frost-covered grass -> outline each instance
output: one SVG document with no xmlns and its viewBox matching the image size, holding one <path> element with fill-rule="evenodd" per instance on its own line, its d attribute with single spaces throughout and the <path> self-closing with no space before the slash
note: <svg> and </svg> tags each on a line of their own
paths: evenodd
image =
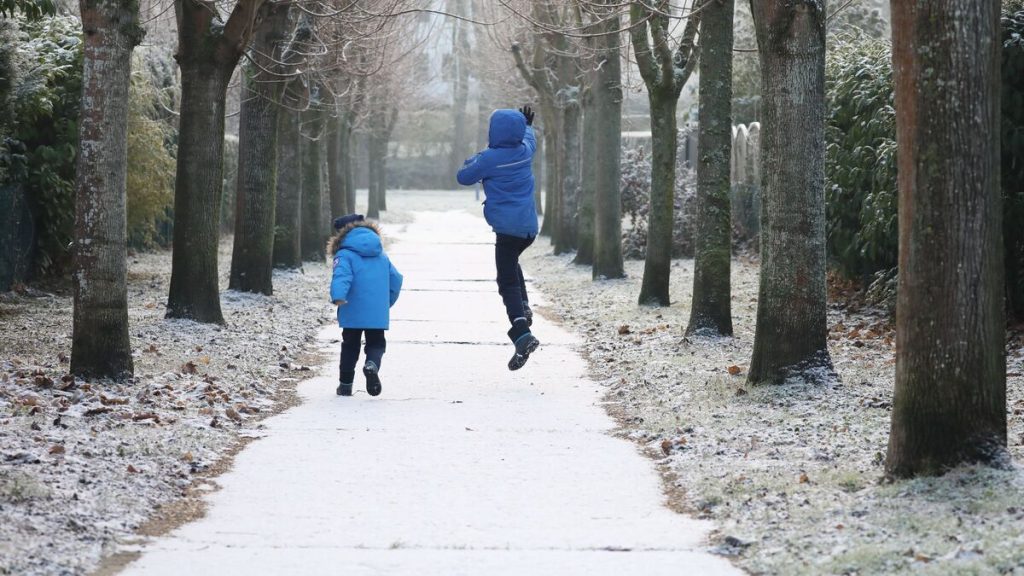
<svg viewBox="0 0 1024 576">
<path fill-rule="evenodd" d="M 834 306 L 829 313 L 830 351 L 840 380 L 824 385 L 795 384 L 749 388 L 744 381 L 752 347 L 757 289 L 757 265 L 734 260 L 733 275 L 734 339 L 685 339 L 692 282 L 692 260 L 673 262 L 671 308 L 637 307 L 642 262 L 627 262 L 627 279 L 592 283 L 589 268 L 571 266 L 571 256 L 554 257 L 543 240 L 528 252 L 524 266 L 547 296 L 547 310 L 580 335 L 595 378 L 607 385 L 609 406 L 623 424 L 622 433 L 642 443 L 659 456 L 658 465 L 666 475 L 673 504 L 717 523 L 713 547 L 755 574 L 1024 574 L 1024 472 L 1018 467 L 1008 471 L 966 466 L 941 477 L 882 484 L 882 465 L 888 437 L 894 366 L 893 328 L 883 317 L 866 313 L 848 313 Z M 1011 342 L 1008 386 L 1010 451 L 1017 463 L 1024 457 L 1024 400 L 1021 342 Z"/>
<path fill-rule="evenodd" d="M 70 351 L 72 304 L 69 294 L 0 295 L 0 475 L 0 574 L 81 574 L 89 572 L 117 541 L 129 536 L 159 509 L 181 498 L 266 415 L 274 412 L 307 368 L 300 365 L 322 323 L 329 320 L 326 264 L 306 263 L 304 273 L 276 272 L 274 297 L 224 291 L 221 298 L 226 326 L 164 319 L 171 255 L 167 251 L 129 257 L 129 311 L 135 378 L 127 384 L 66 378 Z M 221 246 L 222 287 L 226 282 L 231 245 L 227 240 Z"/>
</svg>

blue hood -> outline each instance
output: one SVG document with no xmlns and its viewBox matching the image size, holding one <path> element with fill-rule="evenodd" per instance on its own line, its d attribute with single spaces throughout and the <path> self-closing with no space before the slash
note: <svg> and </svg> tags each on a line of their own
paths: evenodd
<svg viewBox="0 0 1024 576">
<path fill-rule="evenodd" d="M 498 109 L 493 112 L 490 118 L 489 133 L 489 148 L 511 148 L 520 146 L 523 142 L 526 129 L 526 121 L 524 115 L 517 110 L 509 109 Z"/>
<path fill-rule="evenodd" d="M 383 251 L 381 240 L 377 233 L 371 229 L 366 227 L 356 227 L 349 231 L 345 235 L 340 248 L 350 250 L 363 257 L 375 257 L 381 254 Z"/>
</svg>

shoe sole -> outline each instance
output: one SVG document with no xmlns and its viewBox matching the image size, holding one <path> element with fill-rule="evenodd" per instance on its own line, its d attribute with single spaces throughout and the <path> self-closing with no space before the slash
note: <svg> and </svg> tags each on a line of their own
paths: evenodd
<svg viewBox="0 0 1024 576">
<path fill-rule="evenodd" d="M 508 367 L 510 371 L 516 371 L 524 366 L 532 353 L 536 351 L 540 344 L 538 340 L 534 339 L 527 347 L 523 354 L 516 353 L 508 363 Z"/>
<path fill-rule="evenodd" d="M 368 371 L 364 369 L 363 372 L 367 380 L 366 385 L 366 391 L 371 396 L 377 396 L 381 394 L 382 390 L 382 383 L 377 373 L 372 371 Z"/>
<path fill-rule="evenodd" d="M 346 385 L 341 383 L 336 390 L 336 394 L 339 396 L 352 396 L 353 386 L 350 384 Z"/>
</svg>

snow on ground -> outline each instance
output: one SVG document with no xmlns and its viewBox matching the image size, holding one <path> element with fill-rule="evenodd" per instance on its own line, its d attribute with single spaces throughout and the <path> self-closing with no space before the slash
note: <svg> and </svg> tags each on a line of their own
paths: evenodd
<svg viewBox="0 0 1024 576">
<path fill-rule="evenodd" d="M 1019 466 L 1007 471 L 965 466 L 939 478 L 881 484 L 888 435 L 894 371 L 893 329 L 882 317 L 833 309 L 830 313 L 830 351 L 841 380 L 827 386 L 795 385 L 747 388 L 745 378 L 752 347 L 758 279 L 756 264 L 734 260 L 732 285 L 735 338 L 718 340 L 684 338 L 692 284 L 692 259 L 673 262 L 671 308 L 637 307 L 643 262 L 626 262 L 627 279 L 592 282 L 590 268 L 571 265 L 571 256 L 554 256 L 544 239 L 528 251 L 523 265 L 552 302 L 544 312 L 561 319 L 582 337 L 595 379 L 607 385 L 609 406 L 622 422 L 622 433 L 642 443 L 656 458 L 666 477 L 671 504 L 716 522 L 718 550 L 755 574 L 1024 574 L 1024 474 Z M 1010 450 L 1018 464 L 1024 457 L 1024 393 L 1022 341 L 1011 341 L 1008 385 Z"/>
<path fill-rule="evenodd" d="M 169 282 L 170 252 L 139 254 L 129 259 L 130 326 L 136 379 L 126 384 L 69 379 L 67 375 L 71 336 L 72 303 L 69 295 L 34 297 L 6 294 L 0 303 L 0 574 L 82 574 L 92 569 L 112 543 L 136 530 L 158 509 L 192 490 L 209 488 L 204 479 L 243 437 L 258 435 L 259 419 L 287 405 L 296 381 L 308 375 L 306 349 L 315 348 L 314 336 L 331 311 L 326 296 L 327 269 L 323 263 L 306 263 L 304 272 L 275 272 L 273 297 L 224 291 L 221 297 L 226 326 L 163 319 Z M 231 243 L 221 244 L 222 287 L 226 285 Z"/>
</svg>

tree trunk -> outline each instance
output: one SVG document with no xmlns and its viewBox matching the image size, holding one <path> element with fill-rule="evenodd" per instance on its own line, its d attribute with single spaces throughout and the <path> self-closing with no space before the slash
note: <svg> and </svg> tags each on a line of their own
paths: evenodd
<svg viewBox="0 0 1024 576">
<path fill-rule="evenodd" d="M 702 40 L 699 85 L 697 189 L 697 216 L 695 230 L 695 250 L 694 279 L 691 310 L 686 335 L 717 336 L 732 336 L 730 272 L 731 266 L 731 249 L 730 162 L 732 151 L 731 127 L 733 23 L 734 0 L 717 0 L 706 5 L 700 26 L 700 35 Z"/>
<path fill-rule="evenodd" d="M 167 313 L 167 318 L 185 318 L 208 323 L 223 323 L 218 289 L 218 226 L 220 218 L 220 202 L 223 182 L 224 120 L 226 90 L 235 62 L 227 63 L 190 53 L 186 43 L 178 50 L 182 85 L 175 194 L 172 268 Z"/>
<path fill-rule="evenodd" d="M 542 106 L 540 111 L 544 114 L 543 127 L 543 134 L 545 154 L 544 160 L 545 164 L 544 212 L 539 234 L 550 237 L 554 243 L 556 224 L 558 220 L 558 209 L 559 199 L 562 195 L 563 183 L 561 176 L 559 147 L 561 143 L 561 139 L 558 134 L 559 116 L 554 106 Z"/>
<path fill-rule="evenodd" d="M 346 188 L 345 164 L 342 155 L 348 153 L 342 142 L 341 117 L 337 107 L 333 107 L 332 112 L 328 117 L 326 130 L 327 146 L 326 144 L 328 175 L 328 182 L 331 212 L 333 218 L 354 212 L 348 205 L 348 194 Z"/>
<path fill-rule="evenodd" d="M 558 201 L 558 221 L 560 229 L 555 236 L 554 251 L 555 255 L 566 253 L 575 249 L 577 245 L 577 217 L 580 188 L 580 147 L 581 111 L 578 101 L 567 102 L 562 111 L 562 145 L 560 149 L 563 185 Z"/>
<path fill-rule="evenodd" d="M 581 165 L 576 224 L 577 228 L 577 249 L 573 263 L 579 265 L 592 265 L 594 245 L 594 220 L 595 180 L 597 176 L 596 153 L 597 140 L 596 135 L 601 121 L 598 117 L 594 103 L 593 87 L 589 87 L 584 94 L 582 102 L 582 122 Z"/>
<path fill-rule="evenodd" d="M 617 35 L 607 35 L 598 40 L 598 62 L 591 82 L 594 100 L 594 115 L 601 120 L 594 129 L 595 151 L 594 202 L 595 206 L 594 223 L 594 255 L 592 275 L 594 279 L 624 277 L 622 249 L 621 179 L 620 168 L 621 146 L 621 109 L 623 97 L 621 79 L 620 39 Z M 619 25 L 618 18 L 605 23 L 605 33 L 617 30 Z"/>
<path fill-rule="evenodd" d="M 302 116 L 302 126 L 300 148 L 302 202 L 301 233 L 301 252 L 304 261 L 322 261 L 325 256 L 326 230 L 323 229 L 322 201 L 323 185 L 321 174 L 321 161 L 323 112 L 316 107 L 311 106 Z"/>
<path fill-rule="evenodd" d="M 344 122 L 340 125 L 340 149 L 339 153 L 342 161 L 342 167 L 345 184 L 345 190 L 347 199 L 346 204 L 349 213 L 357 213 L 356 200 L 355 171 L 356 168 L 354 160 L 356 152 L 356 148 L 353 142 L 353 126 L 354 120 L 352 111 L 347 111 Z"/>
<path fill-rule="evenodd" d="M 284 107 L 279 116 L 279 127 L 276 196 L 275 225 L 273 260 L 275 267 L 292 269 L 301 268 L 302 263 L 301 240 L 301 215 L 302 197 L 300 156 L 299 152 L 301 139 L 300 126 L 300 112 Z M 289 102 L 286 98 L 286 107 Z"/>
<path fill-rule="evenodd" d="M 899 270 L 895 390 L 886 467 L 888 475 L 900 477 L 940 473 L 962 462 L 1007 463 L 1005 326 L 1000 168 L 999 1 L 944 0 L 930 3 L 892 2 L 899 180 Z"/>
<path fill-rule="evenodd" d="M 279 99 L 282 92 L 283 79 L 273 75 L 279 67 L 275 65 L 275 58 L 280 59 L 288 30 L 289 16 L 286 4 L 281 4 L 270 16 L 265 27 L 254 38 L 251 56 L 258 64 L 247 64 L 243 71 L 243 91 L 239 119 L 239 157 L 233 249 L 230 272 L 229 289 L 269 295 L 273 293 L 272 275 L 277 167 Z"/>
<path fill-rule="evenodd" d="M 368 159 L 368 197 L 367 218 L 379 219 L 381 208 L 380 195 L 382 191 L 382 164 L 380 156 L 380 141 L 381 137 L 375 126 L 374 131 L 369 134 L 367 139 Z"/>
<path fill-rule="evenodd" d="M 644 272 L 639 299 L 641 305 L 670 306 L 669 292 L 674 216 L 674 199 L 677 131 L 676 112 L 677 97 L 664 91 L 648 91 L 649 96 L 652 132 L 652 169 L 647 245 Z"/>
<path fill-rule="evenodd" d="M 751 384 L 780 383 L 792 376 L 815 382 L 834 377 L 827 347 L 824 175 L 824 144 L 825 102 L 824 97 L 825 3 L 784 4 L 769 0 L 751 0 L 762 70 L 762 132 L 761 161 L 762 187 L 761 228 L 761 270 L 753 354 L 748 379 Z"/>
<path fill-rule="evenodd" d="M 127 301 L 126 222 L 127 134 L 132 52 L 145 33 L 138 23 L 138 4 L 129 1 L 81 0 L 80 7 L 84 34 L 82 92 L 79 126 L 80 147 L 76 171 L 76 211 L 74 273 L 74 301 L 71 368 L 73 374 L 85 377 L 130 378 L 133 372 Z"/>
<path fill-rule="evenodd" d="M 470 81 L 470 66 L 468 60 L 470 56 L 469 33 L 469 24 L 459 19 L 453 19 L 452 24 L 452 50 L 451 58 L 452 68 L 451 72 L 452 88 L 452 138 L 449 156 L 449 174 L 455 174 L 460 169 L 468 155 L 467 150 L 466 108 L 468 101 Z M 469 15 L 469 9 L 465 0 L 456 0 L 453 7 L 455 15 Z"/>
</svg>

